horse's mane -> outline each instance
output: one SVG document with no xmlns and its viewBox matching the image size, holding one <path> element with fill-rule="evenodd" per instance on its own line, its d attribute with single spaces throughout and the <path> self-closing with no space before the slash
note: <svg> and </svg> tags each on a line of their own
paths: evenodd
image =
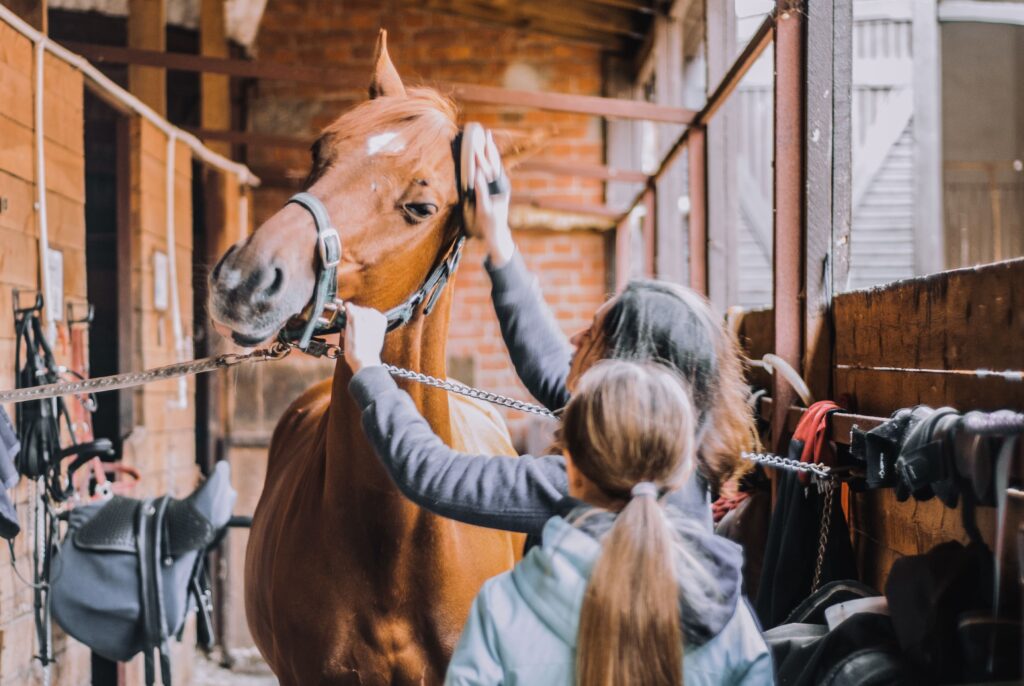
<svg viewBox="0 0 1024 686">
<path fill-rule="evenodd" d="M 311 186 L 334 161 L 335 146 L 338 142 L 352 138 L 365 138 L 373 134 L 391 130 L 400 131 L 405 142 L 402 154 L 415 158 L 422 157 L 440 139 L 450 143 L 457 134 L 457 107 L 453 101 L 432 88 L 409 88 L 405 97 L 380 97 L 360 103 L 342 115 L 324 129 L 312 148 L 312 168 L 304 186 Z"/>
</svg>

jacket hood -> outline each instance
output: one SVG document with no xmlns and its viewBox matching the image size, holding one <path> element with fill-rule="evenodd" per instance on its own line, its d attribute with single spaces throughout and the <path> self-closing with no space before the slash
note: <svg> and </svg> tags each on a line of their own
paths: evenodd
<svg viewBox="0 0 1024 686">
<path fill-rule="evenodd" d="M 545 526 L 542 545 L 534 548 L 512 572 L 512 578 L 518 591 L 541 620 L 558 636 L 571 645 L 576 639 L 580 612 L 588 580 L 601 551 L 600 539 L 611 529 L 617 514 L 581 503 L 567 517 L 552 517 Z M 742 591 L 742 549 L 736 543 L 715 535 L 698 523 L 688 519 L 671 506 L 666 506 L 665 511 L 678 538 L 675 550 L 675 567 L 679 592 L 678 599 L 686 645 L 697 647 L 718 635 L 735 614 Z"/>
</svg>

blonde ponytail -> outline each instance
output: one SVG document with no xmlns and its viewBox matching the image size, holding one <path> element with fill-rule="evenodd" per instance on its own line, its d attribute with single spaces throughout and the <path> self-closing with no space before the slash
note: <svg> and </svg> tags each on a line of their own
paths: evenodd
<svg viewBox="0 0 1024 686">
<path fill-rule="evenodd" d="M 683 650 L 677 587 L 672 555 L 674 536 L 662 508 L 652 496 L 640 496 L 631 499 L 618 516 L 612 528 L 604 539 L 602 552 L 594 567 L 583 602 L 577 641 L 576 683 L 582 686 L 675 686 L 682 683 L 682 664 Z"/>
<path fill-rule="evenodd" d="M 657 496 L 678 487 L 691 475 L 695 464 L 695 417 L 688 391 L 678 374 L 661 365 L 617 360 L 600 362 L 583 375 L 564 414 L 560 439 L 574 467 L 613 501 L 625 502 L 613 525 L 602 541 L 602 550 L 592 572 L 583 601 L 577 638 L 576 681 L 579 686 L 675 686 L 682 683 L 683 640 L 677 577 L 674 562 L 677 539 Z"/>
</svg>

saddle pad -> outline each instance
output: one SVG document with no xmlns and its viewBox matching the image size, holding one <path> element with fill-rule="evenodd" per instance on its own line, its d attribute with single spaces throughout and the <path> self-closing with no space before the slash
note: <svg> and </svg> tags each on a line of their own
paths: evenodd
<svg viewBox="0 0 1024 686">
<path fill-rule="evenodd" d="M 76 547 L 83 550 L 130 553 L 134 554 L 136 550 L 135 528 L 138 508 L 142 502 L 138 500 L 115 496 L 101 508 L 91 519 L 75 532 L 73 540 Z"/>
</svg>

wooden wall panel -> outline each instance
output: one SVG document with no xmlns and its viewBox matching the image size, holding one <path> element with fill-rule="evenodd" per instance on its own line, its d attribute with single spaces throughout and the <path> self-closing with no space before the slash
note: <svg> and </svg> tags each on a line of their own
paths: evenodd
<svg viewBox="0 0 1024 686">
<path fill-rule="evenodd" d="M 0 192 L 7 201 L 7 209 L 0 214 L 0 389 L 14 386 L 14 335 L 11 314 L 13 288 L 34 289 L 39 287 L 39 234 L 36 208 L 34 114 L 34 56 L 31 42 L 0 21 Z M 64 253 L 64 299 L 86 297 L 85 250 L 82 78 L 76 71 L 48 57 L 44 63 L 44 123 L 50 246 Z M 38 683 L 38 667 L 32 657 L 36 652 L 30 590 L 16 578 L 5 561 L 0 582 L 0 683 L 18 686 Z M 84 686 L 90 682 L 89 650 L 63 636 L 57 629 L 54 646 L 58 661 L 51 672 L 54 686 Z M 28 542 L 31 484 L 23 481 L 13 493 L 24 533 L 15 540 L 19 572 L 30 576 Z M 59 336 L 54 349 L 59 363 L 68 364 L 67 336 Z"/>
<path fill-rule="evenodd" d="M 834 386 L 838 397 L 848 396 L 861 414 L 887 416 L 898 408 L 920 404 L 949 405 L 961 410 L 1024 409 L 1024 383 L 1000 378 L 942 373 L 868 369 L 881 367 L 941 370 L 1007 369 L 1020 370 L 1024 364 L 1024 259 L 899 282 L 886 287 L 842 294 L 834 300 L 837 369 Z M 898 502 L 889 490 L 854 495 L 851 505 L 851 526 L 864 580 L 881 589 L 894 560 L 903 555 L 919 554 L 946 540 L 967 541 L 959 509 L 946 509 L 938 500 Z M 980 508 L 977 522 L 990 545 L 994 535 L 994 510 Z M 1020 521 L 1021 503 L 1011 502 L 1010 521 Z"/>
</svg>

